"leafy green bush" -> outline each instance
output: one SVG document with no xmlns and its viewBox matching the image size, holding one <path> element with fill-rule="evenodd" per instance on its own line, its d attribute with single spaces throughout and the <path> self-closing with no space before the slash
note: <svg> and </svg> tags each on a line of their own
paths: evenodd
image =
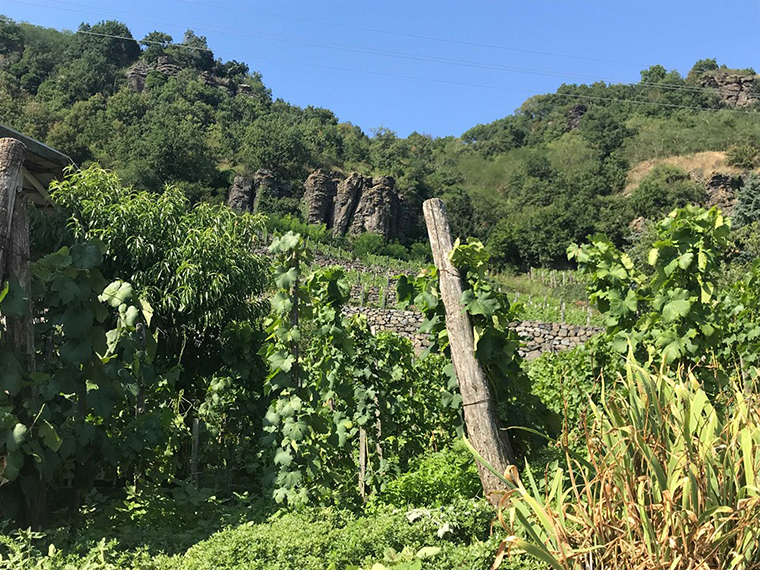
<svg viewBox="0 0 760 570">
<path fill-rule="evenodd" d="M 459 499 L 468 499 L 477 496 L 482 490 L 476 467 L 469 452 L 462 442 L 457 441 L 453 447 L 421 457 L 415 461 L 408 471 L 387 484 L 377 498 L 378 503 L 403 507 L 411 506 L 416 507 L 427 505 L 438 506 L 447 504 Z"/>
<path fill-rule="evenodd" d="M 591 403 L 598 400 L 601 394 L 603 376 L 614 376 L 616 366 L 619 360 L 609 347 L 607 339 L 595 337 L 587 343 L 572 350 L 545 354 L 526 365 L 528 375 L 530 379 L 533 394 L 537 395 L 549 411 L 555 415 L 557 421 L 564 419 L 571 438 L 574 442 L 580 436 L 583 429 L 581 421 Z M 555 426 L 555 433 L 559 432 L 560 426 Z"/>
<path fill-rule="evenodd" d="M 659 165 L 654 168 L 642 181 L 630 195 L 628 199 L 628 204 L 631 210 L 632 217 L 658 218 L 673 209 L 691 203 L 699 203 L 704 199 L 705 191 L 701 185 L 690 178 L 688 174 L 677 168 L 669 165 Z"/>
<path fill-rule="evenodd" d="M 760 151 L 756 146 L 749 144 L 742 144 L 729 147 L 726 152 L 726 160 L 729 165 L 747 169 L 755 168 L 760 160 Z"/>
<path fill-rule="evenodd" d="M 709 210 L 688 206 L 673 212 L 657 225 L 658 239 L 649 253 L 647 260 L 653 271 L 651 276 L 635 267 L 629 256 L 621 252 L 603 235 L 594 236 L 590 245 L 568 247 L 569 256 L 577 260 L 580 267 L 592 280 L 589 286 L 590 299 L 605 316 L 605 323 L 615 349 L 624 354 L 631 348 L 643 359 L 672 364 L 700 365 L 705 355 L 720 350 L 727 313 L 721 311 L 721 292 L 717 288 L 721 257 L 728 244 L 729 226 L 716 207 Z"/>
<path fill-rule="evenodd" d="M 248 524 L 222 531 L 190 549 L 182 559 L 182 567 L 186 570 L 249 570 L 265 569 L 322 570 L 327 568 L 344 569 L 352 565 L 363 566 L 382 560 L 388 548 L 400 551 L 407 547 L 415 551 L 426 546 L 441 546 L 453 557 L 453 551 L 469 546 L 468 556 L 479 550 L 481 567 L 487 564 L 488 556 L 493 556 L 493 542 L 487 542 L 489 529 L 494 513 L 484 501 L 465 501 L 461 500 L 447 507 L 435 509 L 417 509 L 407 512 L 387 507 L 371 515 L 356 516 L 347 511 L 332 509 L 308 509 L 297 512 L 279 512 L 264 524 Z M 453 564 L 445 562 L 446 555 L 434 558 L 435 568 L 454 568 Z"/>
<path fill-rule="evenodd" d="M 381 253 L 384 243 L 382 236 L 372 233 L 367 232 L 361 234 L 354 239 L 353 244 L 355 254 L 359 257 L 364 257 L 368 255 L 376 255 Z"/>
</svg>

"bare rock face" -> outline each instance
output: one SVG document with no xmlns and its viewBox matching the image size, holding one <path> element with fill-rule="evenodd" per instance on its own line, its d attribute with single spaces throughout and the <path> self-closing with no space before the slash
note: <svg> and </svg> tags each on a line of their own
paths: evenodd
<svg viewBox="0 0 760 570">
<path fill-rule="evenodd" d="M 278 182 L 269 170 L 260 169 L 253 176 L 247 175 L 236 175 L 229 191 L 227 201 L 228 206 L 238 211 L 255 213 L 261 211 L 263 204 L 270 198 L 280 198 L 288 194 L 287 188 Z"/>
<path fill-rule="evenodd" d="M 254 182 L 253 177 L 244 175 L 237 175 L 234 179 L 233 184 L 228 194 L 227 205 L 236 210 L 243 212 L 252 212 L 255 194 Z"/>
<path fill-rule="evenodd" d="M 726 174 L 714 173 L 707 182 L 706 188 L 707 196 L 707 200 L 705 205 L 709 208 L 716 206 L 726 215 L 731 217 L 735 205 L 737 192 L 741 184 L 741 179 Z"/>
<path fill-rule="evenodd" d="M 304 184 L 304 190 L 303 201 L 306 207 L 306 221 L 310 224 L 324 224 L 329 227 L 332 227 L 333 210 L 333 206 L 337 191 L 338 181 L 333 174 L 326 170 L 322 169 L 318 169 L 309 176 Z"/>
<path fill-rule="evenodd" d="M 334 172 L 324 169 L 318 169 L 311 174 L 304 183 L 303 203 L 306 221 L 311 224 L 325 224 L 335 236 L 356 235 L 366 232 L 378 234 L 387 240 L 402 238 L 413 224 L 414 214 L 411 206 L 398 191 L 395 186 L 395 181 L 391 176 L 367 177 L 354 172 L 341 181 Z M 278 181 L 270 171 L 260 169 L 252 176 L 239 175 L 235 177 L 227 198 L 228 206 L 242 212 L 258 212 L 267 210 L 267 201 L 292 195 L 289 189 Z"/>
<path fill-rule="evenodd" d="M 358 235 L 364 232 L 368 232 L 380 235 L 387 239 L 397 237 L 391 226 L 394 212 L 398 213 L 398 195 L 395 190 L 396 181 L 389 176 L 379 176 L 372 179 L 372 183 L 363 188 L 351 225 L 347 232 L 351 235 Z"/>
<path fill-rule="evenodd" d="M 365 183 L 365 178 L 353 171 L 346 179 L 339 183 L 334 201 L 333 218 L 333 234 L 337 236 L 341 236 L 346 234 L 353 218 L 359 198 Z"/>
<path fill-rule="evenodd" d="M 358 235 L 364 232 L 375 233 L 381 235 L 387 239 L 396 237 L 395 232 L 391 231 L 391 222 L 395 208 L 397 214 L 398 197 L 395 191 L 395 180 L 390 177 L 377 177 L 371 180 L 371 186 L 363 188 L 348 233 L 352 235 Z"/>
<path fill-rule="evenodd" d="M 587 109 L 586 105 L 582 103 L 578 103 L 570 108 L 567 114 L 567 120 L 568 126 L 571 130 L 575 130 L 579 127 L 582 116 L 586 113 Z"/>
<path fill-rule="evenodd" d="M 158 71 L 168 76 L 173 76 L 178 74 L 183 70 L 180 66 L 173 63 L 171 57 L 163 55 L 165 56 L 159 56 L 155 67 L 156 71 Z"/>
<path fill-rule="evenodd" d="M 143 62 L 137 62 L 129 68 L 126 75 L 128 83 L 131 89 L 137 92 L 142 92 L 144 89 L 147 75 L 150 70 L 149 66 Z"/>
<path fill-rule="evenodd" d="M 735 107 L 746 107 L 758 100 L 753 95 L 755 86 L 760 76 L 754 75 L 741 75 L 730 73 L 717 73 L 703 76 L 700 81 L 701 85 L 708 88 L 717 89 L 721 98 L 728 106 Z"/>
<path fill-rule="evenodd" d="M 320 169 L 311 174 L 304 185 L 305 190 L 303 199 L 306 211 L 306 218 L 309 223 L 322 223 L 331 229 L 334 236 L 358 235 L 364 232 L 376 233 L 387 239 L 396 239 L 403 236 L 412 219 L 412 214 L 396 188 L 394 179 L 388 176 L 382 176 L 374 178 L 363 176 L 355 172 L 339 181 L 334 173 Z"/>
<path fill-rule="evenodd" d="M 284 197 L 289 193 L 287 188 L 277 180 L 270 170 L 260 169 L 253 175 L 254 186 L 256 193 L 253 206 L 253 213 L 262 211 L 262 206 L 270 199 L 275 199 Z"/>
</svg>

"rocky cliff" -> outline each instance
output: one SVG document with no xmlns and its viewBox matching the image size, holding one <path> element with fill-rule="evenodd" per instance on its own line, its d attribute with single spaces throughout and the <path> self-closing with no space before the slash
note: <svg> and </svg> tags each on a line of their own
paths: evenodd
<svg viewBox="0 0 760 570">
<path fill-rule="evenodd" d="M 312 173 L 305 182 L 303 201 L 308 223 L 325 224 L 336 235 L 358 235 L 365 232 L 375 233 L 387 239 L 400 239 L 406 234 L 410 218 L 408 205 L 397 189 L 393 178 L 389 176 L 372 177 L 364 176 L 354 172 L 342 179 L 334 173 L 321 169 Z"/>
<path fill-rule="evenodd" d="M 710 74 L 703 76 L 700 80 L 700 84 L 704 87 L 718 90 L 721 98 L 728 106 L 735 107 L 746 107 L 758 101 L 758 87 L 760 87 L 759 75 L 743 75 L 727 72 L 717 72 L 719 73 Z"/>
<path fill-rule="evenodd" d="M 135 63 L 127 70 L 126 75 L 128 84 L 133 91 L 141 92 L 145 89 L 147 76 L 152 72 L 156 72 L 168 77 L 175 76 L 182 72 L 183 68 L 175 63 L 170 56 L 164 55 L 158 57 L 154 64 L 149 64 L 143 61 L 139 61 Z M 198 76 L 203 83 L 207 86 L 219 88 L 225 90 L 232 95 L 239 93 L 250 94 L 250 86 L 245 84 L 236 84 L 225 78 L 219 77 L 208 71 L 203 71 Z"/>
<path fill-rule="evenodd" d="M 252 175 L 236 175 L 228 194 L 227 205 L 236 210 L 243 212 L 251 212 L 255 213 L 266 209 L 265 205 L 268 200 L 280 198 L 289 195 L 289 189 L 277 181 L 270 171 L 261 169 Z"/>
</svg>

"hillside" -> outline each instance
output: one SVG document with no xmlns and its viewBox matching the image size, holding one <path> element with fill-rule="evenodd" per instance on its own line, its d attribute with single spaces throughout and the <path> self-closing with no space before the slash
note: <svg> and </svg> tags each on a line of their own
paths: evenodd
<svg viewBox="0 0 760 570">
<path fill-rule="evenodd" d="M 165 33 L 153 32 L 138 42 L 123 23 L 109 22 L 83 26 L 74 34 L 4 20 L 0 20 L 0 121 L 68 153 L 80 166 L 95 162 L 116 171 L 126 183 L 159 193 L 167 183 L 180 187 L 191 200 L 225 201 L 231 187 L 265 177 L 271 190 L 258 210 L 279 215 L 290 213 L 332 225 L 335 197 L 348 179 L 360 180 L 369 193 L 367 210 L 377 203 L 385 206 L 388 220 L 403 217 L 403 227 L 391 229 L 388 221 L 349 218 L 352 235 L 373 230 L 408 246 L 424 238 L 420 217 L 421 200 L 434 195 L 444 198 L 456 233 L 483 238 L 501 266 L 563 265 L 567 244 L 602 230 L 621 246 L 631 241 L 631 228 L 685 202 L 731 204 L 748 171 L 756 167 L 760 136 L 760 115 L 756 114 L 760 85 L 754 70 L 731 70 L 709 59 L 698 62 L 686 77 L 657 65 L 643 71 L 638 84 L 563 85 L 556 93 L 532 97 L 512 114 L 488 124 L 475 126 L 459 137 L 433 138 L 416 132 L 403 139 L 384 129 L 370 135 L 326 109 L 294 106 L 273 96 L 260 75 L 241 62 L 217 59 L 203 38 L 188 30 L 179 44 Z M 708 168 L 692 167 L 687 156 L 707 157 L 729 152 Z M 321 184 L 307 184 L 307 204 L 302 203 L 305 180 L 321 168 Z M 362 198 L 355 198 L 352 208 L 362 208 Z M 712 184 L 713 173 L 726 177 Z"/>
</svg>

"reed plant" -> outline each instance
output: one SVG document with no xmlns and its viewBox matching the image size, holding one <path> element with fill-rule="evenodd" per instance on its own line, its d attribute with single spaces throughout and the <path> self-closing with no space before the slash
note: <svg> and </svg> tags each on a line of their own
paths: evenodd
<svg viewBox="0 0 760 570">
<path fill-rule="evenodd" d="M 502 495 L 498 519 L 507 534 L 501 543 L 493 568 L 498 568 L 510 553 L 526 552 L 555 570 L 663 570 L 748 570 L 760 568 L 760 398 L 754 387 L 738 380 L 728 384 L 718 397 L 709 396 L 695 374 L 682 370 L 674 374 L 664 369 L 654 371 L 629 360 L 626 371 L 613 386 L 608 386 L 599 405 L 589 401 L 585 433 L 585 452 L 582 456 L 567 450 L 562 465 L 536 478 L 527 465 L 521 475 L 514 466 L 500 476 L 508 490 Z"/>
</svg>

